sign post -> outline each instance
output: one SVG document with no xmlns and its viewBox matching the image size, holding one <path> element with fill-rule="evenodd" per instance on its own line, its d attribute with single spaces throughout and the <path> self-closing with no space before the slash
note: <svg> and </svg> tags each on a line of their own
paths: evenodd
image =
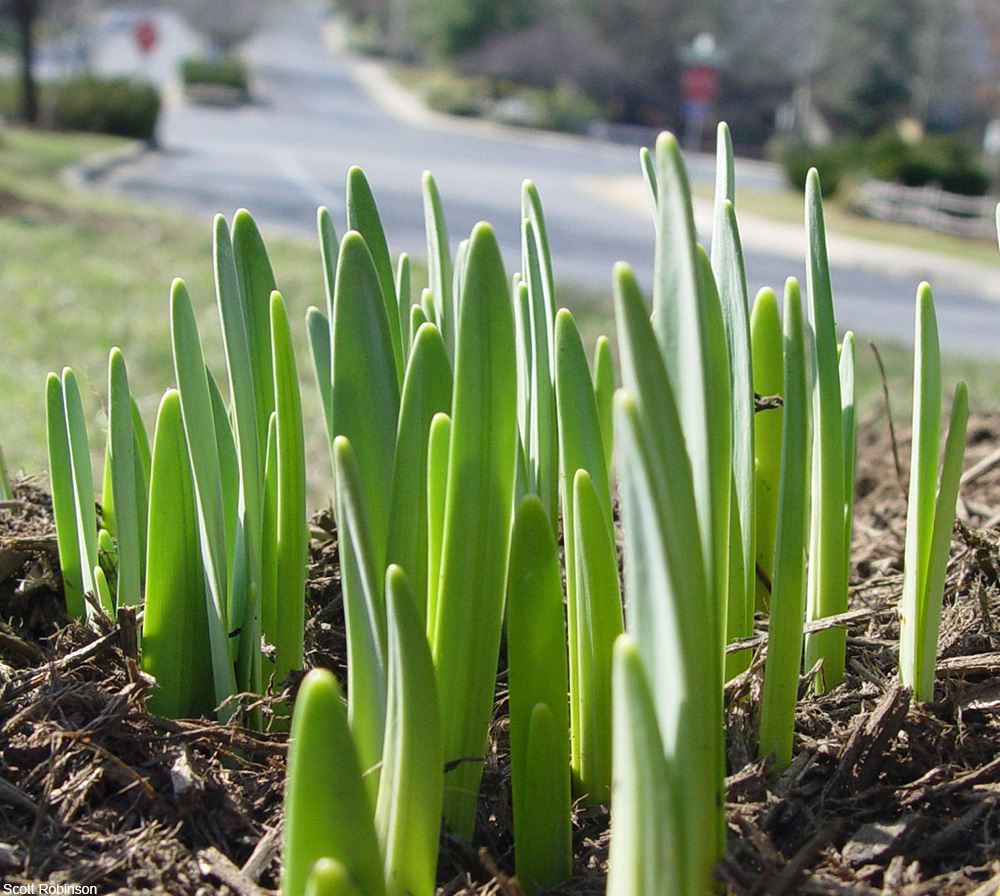
<svg viewBox="0 0 1000 896">
<path fill-rule="evenodd" d="M 679 54 L 683 67 L 681 78 L 681 90 L 683 102 L 684 128 L 684 144 L 687 149 L 700 149 L 704 126 L 711 110 L 711 105 L 719 87 L 719 71 L 722 61 L 722 55 L 717 48 L 715 39 L 710 33 L 703 33 L 696 36 L 689 46 L 682 48 Z"/>
<path fill-rule="evenodd" d="M 151 19 L 143 18 L 136 21 L 133 31 L 134 38 L 139 49 L 143 56 L 148 56 L 155 46 L 158 39 L 158 33 L 155 24 Z"/>
</svg>

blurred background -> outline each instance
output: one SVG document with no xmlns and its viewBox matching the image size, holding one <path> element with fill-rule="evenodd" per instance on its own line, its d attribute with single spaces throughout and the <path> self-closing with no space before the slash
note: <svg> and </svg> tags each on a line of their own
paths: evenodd
<svg viewBox="0 0 1000 896">
<path fill-rule="evenodd" d="M 22 409 L 40 407 L 45 372 L 71 363 L 88 382 L 98 418 L 109 346 L 123 347 L 148 416 L 172 377 L 165 299 L 172 276 L 186 277 L 197 304 L 212 312 L 210 217 L 246 206 L 260 223 L 293 317 L 326 302 L 314 224 L 318 204 L 343 223 L 343 182 L 349 165 L 361 164 L 373 188 L 392 251 L 414 256 L 414 294 L 420 294 L 424 248 L 421 173 L 429 168 L 437 178 L 453 244 L 481 218 L 494 223 L 508 264 L 516 264 L 520 243 L 519 196 L 522 178 L 535 180 L 545 206 L 560 303 L 573 309 L 588 341 L 614 330 L 609 297 L 612 264 L 626 259 L 647 289 L 652 275 L 652 223 L 636 152 L 665 128 L 677 133 L 685 149 L 700 236 L 710 239 L 716 123 L 728 121 L 736 146 L 739 211 L 750 293 L 805 273 L 801 186 L 811 165 L 822 173 L 839 325 L 880 341 L 891 379 L 908 382 L 914 291 L 922 278 L 934 284 L 943 345 L 954 367 L 988 403 L 1000 393 L 1000 369 L 992 364 L 1000 336 L 996 211 L 1000 168 L 1000 0 L 448 0 L 0 0 L 0 315 L 7 340 L 0 364 L 0 436 L 17 466 L 43 468 L 43 419 Z M 299 360 L 305 387 L 314 390 L 303 339 Z M 314 455 L 325 469 L 327 449 L 319 432 Z"/>
<path fill-rule="evenodd" d="M 937 151 L 978 158 L 983 152 L 995 159 L 1000 136 L 986 132 L 1000 113 L 1000 1 L 992 0 L 606 0 L 330 0 L 329 14 L 341 16 L 350 49 L 393 62 L 397 78 L 418 89 L 432 107 L 457 114 L 492 117 L 513 123 L 610 135 L 629 133 L 630 128 L 668 128 L 683 136 L 690 147 L 709 143 L 716 120 L 729 122 L 741 154 L 760 157 L 841 140 L 883 138 L 877 151 L 888 157 L 928 135 L 952 135 Z M 52 123 L 58 102 L 44 84 L 81 75 L 137 75 L 164 86 L 179 68 L 188 83 L 217 80 L 223 86 L 247 88 L 242 49 L 266 19 L 295 0 L 179 0 L 151 4 L 75 0 L 5 0 L 0 3 L 0 42 L 5 80 L 2 111 L 7 117 Z"/>
</svg>

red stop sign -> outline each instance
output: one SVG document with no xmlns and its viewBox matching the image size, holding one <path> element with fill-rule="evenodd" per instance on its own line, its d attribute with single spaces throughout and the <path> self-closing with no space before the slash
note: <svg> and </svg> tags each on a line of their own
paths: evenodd
<svg viewBox="0 0 1000 896">
<path fill-rule="evenodd" d="M 682 74 L 681 85 L 684 98 L 690 101 L 705 102 L 713 98 L 718 88 L 719 79 L 717 70 L 712 66 L 700 64 L 686 66 Z"/>
<path fill-rule="evenodd" d="M 157 40 L 157 31 L 153 22 L 148 19 L 142 19 L 137 22 L 134 28 L 134 37 L 139 48 L 142 52 L 147 53 L 152 49 Z"/>
</svg>

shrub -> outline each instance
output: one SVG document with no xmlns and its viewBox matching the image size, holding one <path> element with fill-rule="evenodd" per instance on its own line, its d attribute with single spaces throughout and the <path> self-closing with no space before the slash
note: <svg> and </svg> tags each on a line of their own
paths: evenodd
<svg viewBox="0 0 1000 896">
<path fill-rule="evenodd" d="M 821 147 L 805 147 L 794 143 L 779 147 L 778 156 L 790 184 L 804 191 L 807 173 L 810 167 L 816 167 L 822 176 L 824 197 L 833 195 L 840 187 L 844 177 L 854 172 L 915 187 L 936 183 L 949 192 L 972 196 L 985 194 L 989 186 L 989 177 L 976 160 L 969 146 L 958 134 L 929 135 L 914 143 L 908 142 L 895 131 L 885 131 L 864 141 L 844 137 Z"/>
<path fill-rule="evenodd" d="M 842 139 L 823 146 L 808 147 L 800 144 L 785 144 L 778 148 L 778 157 L 789 183 L 797 189 L 804 192 L 808 173 L 811 168 L 816 168 L 821 176 L 823 197 L 829 197 L 837 192 L 845 176 L 857 167 L 858 147 L 854 140 Z"/>
<path fill-rule="evenodd" d="M 547 126 L 556 130 L 583 131 L 589 123 L 600 117 L 602 110 L 573 84 L 559 84 L 547 94 L 546 122 Z"/>
<path fill-rule="evenodd" d="M 206 85 L 227 88 L 246 94 L 249 88 L 247 68 L 243 60 L 233 56 L 225 56 L 217 59 L 190 57 L 184 60 L 181 65 L 181 76 L 185 86 Z"/>
<path fill-rule="evenodd" d="M 136 139 L 153 139 L 161 106 L 161 99 L 157 90 L 150 84 L 136 82 L 126 78 L 106 79 L 88 75 L 64 81 L 57 86 L 53 114 L 53 126 L 62 129 L 103 133 Z"/>
<path fill-rule="evenodd" d="M 939 183 L 946 191 L 969 195 L 984 195 L 989 184 L 989 178 L 976 162 L 967 144 L 957 135 L 931 135 L 908 147 L 894 179 L 911 186 L 920 186 L 931 183 Z"/>
<path fill-rule="evenodd" d="M 425 102 L 434 110 L 448 114 L 471 117 L 479 117 L 488 103 L 490 94 L 489 86 L 485 79 L 456 77 L 444 72 L 437 72 L 421 87 L 421 93 Z"/>
</svg>

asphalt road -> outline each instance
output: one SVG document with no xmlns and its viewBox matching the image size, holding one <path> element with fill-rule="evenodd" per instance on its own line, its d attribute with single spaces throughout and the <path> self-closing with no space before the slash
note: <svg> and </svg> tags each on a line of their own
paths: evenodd
<svg viewBox="0 0 1000 896">
<path fill-rule="evenodd" d="M 520 184 L 525 177 L 535 181 L 544 203 L 557 280 L 593 291 L 610 290 L 610 268 L 619 259 L 632 264 L 642 284 L 651 283 L 652 225 L 648 209 L 634 200 L 639 188 L 638 145 L 455 123 L 392 103 L 363 64 L 330 50 L 323 38 L 322 4 L 285 4 L 250 46 L 255 102 L 238 108 L 195 106 L 178 100 L 168 103 L 160 128 L 161 149 L 110 172 L 107 185 L 133 196 L 171 204 L 205 216 L 206 235 L 211 214 L 249 207 L 265 232 L 315 233 L 316 206 L 327 205 L 336 221 L 344 221 L 343 181 L 348 167 L 358 163 L 371 181 L 392 249 L 423 256 L 425 246 L 420 192 L 422 171 L 432 170 L 440 190 L 453 243 L 466 236 L 475 222 L 488 219 L 496 229 L 509 266 L 518 264 Z M 1000 267 L 957 265 L 917 252 L 873 253 L 849 242 L 831 243 L 831 265 L 839 324 L 869 336 L 911 341 L 915 288 L 922 278 L 934 284 L 943 347 L 972 354 L 995 355 L 1000 339 Z M 804 278 L 801 238 L 763 220 L 742 220 L 751 295 L 763 284 L 779 288 L 787 275 Z M 737 182 L 763 189 L 778 182 L 774 168 L 749 162 L 738 166 Z M 713 179 L 713 161 L 705 156 L 690 156 L 687 164 L 692 181 Z"/>
</svg>

